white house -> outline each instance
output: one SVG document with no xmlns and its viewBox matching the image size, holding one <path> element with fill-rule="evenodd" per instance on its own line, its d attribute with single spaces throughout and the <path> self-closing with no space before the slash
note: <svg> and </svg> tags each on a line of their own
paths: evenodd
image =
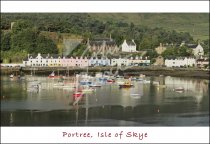
<svg viewBox="0 0 210 144">
<path fill-rule="evenodd" d="M 150 60 L 147 59 L 147 56 L 145 59 L 141 59 L 143 58 L 141 57 L 136 56 L 135 58 L 131 57 L 129 60 L 129 65 L 134 66 L 149 66 L 150 64 Z"/>
<path fill-rule="evenodd" d="M 125 58 L 114 58 L 112 59 L 111 60 L 111 66 L 128 66 L 129 64 L 129 59 Z"/>
<path fill-rule="evenodd" d="M 203 47 L 199 44 L 198 45 L 192 44 L 191 44 L 186 45 L 190 48 L 192 48 L 192 53 L 193 51 L 194 56 L 198 57 L 196 58 L 203 56 L 204 55 L 204 51 Z"/>
<path fill-rule="evenodd" d="M 170 59 L 166 59 L 165 62 L 165 66 L 168 67 L 178 67 L 191 66 L 195 66 L 196 62 L 196 59 L 194 58 L 190 58 L 184 57 L 186 58 L 182 58 Z"/>
<path fill-rule="evenodd" d="M 136 43 L 133 41 L 135 40 L 129 41 L 124 40 L 123 44 L 121 45 L 122 47 L 122 52 L 136 52 Z"/>
<path fill-rule="evenodd" d="M 204 51 L 202 46 L 199 44 L 196 46 L 197 47 L 193 49 L 193 54 L 196 56 L 203 56 L 204 55 Z"/>
</svg>

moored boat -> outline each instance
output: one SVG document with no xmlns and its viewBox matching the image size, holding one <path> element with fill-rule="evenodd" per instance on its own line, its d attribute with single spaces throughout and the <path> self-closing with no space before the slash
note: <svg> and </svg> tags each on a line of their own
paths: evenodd
<svg viewBox="0 0 210 144">
<path fill-rule="evenodd" d="M 134 86 L 130 81 L 126 81 L 126 82 L 123 83 L 125 84 L 119 84 L 119 87 L 122 88 L 129 88 Z"/>
<path fill-rule="evenodd" d="M 178 87 L 174 89 L 173 90 L 173 91 L 177 92 L 181 92 L 179 93 L 184 92 L 184 88 L 182 87 Z"/>
</svg>

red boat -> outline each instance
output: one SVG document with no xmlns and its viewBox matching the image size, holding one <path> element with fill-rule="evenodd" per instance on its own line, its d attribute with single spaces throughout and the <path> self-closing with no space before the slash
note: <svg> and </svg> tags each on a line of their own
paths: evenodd
<svg viewBox="0 0 210 144">
<path fill-rule="evenodd" d="M 54 72 L 54 71 L 47 77 L 50 78 L 60 78 L 62 76 L 56 76 Z"/>
<path fill-rule="evenodd" d="M 75 97 L 79 97 L 83 95 L 83 93 L 81 92 L 76 92 L 72 95 Z"/>
<path fill-rule="evenodd" d="M 114 83 L 116 81 L 112 79 L 108 79 L 107 82 L 112 83 Z"/>
</svg>

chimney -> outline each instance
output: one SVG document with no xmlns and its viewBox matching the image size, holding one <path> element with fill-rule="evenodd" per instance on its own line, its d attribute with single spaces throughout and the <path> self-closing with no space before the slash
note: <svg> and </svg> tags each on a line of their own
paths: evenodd
<svg viewBox="0 0 210 144">
<path fill-rule="evenodd" d="M 160 47 L 162 47 L 162 43 L 160 43 Z"/>
</svg>

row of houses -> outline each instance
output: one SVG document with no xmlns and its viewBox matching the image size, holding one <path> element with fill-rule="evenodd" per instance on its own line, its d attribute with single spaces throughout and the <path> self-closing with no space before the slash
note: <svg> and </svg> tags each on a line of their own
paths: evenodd
<svg viewBox="0 0 210 144">
<path fill-rule="evenodd" d="M 35 55 L 28 55 L 28 57 L 27 58 L 23 60 L 23 65 L 27 67 L 27 66 L 30 67 L 78 67 L 97 66 L 133 66 L 131 65 L 140 66 L 146 66 L 150 65 L 150 60 L 146 59 L 148 58 L 142 59 L 142 57 L 138 57 L 132 58 L 134 57 L 127 58 L 123 58 L 119 57 L 119 58 L 108 59 L 107 57 L 97 58 L 99 57 L 93 57 L 89 58 L 85 57 L 73 57 L 67 58 L 69 57 L 64 57 L 56 55 L 48 55 L 50 54 L 41 55 L 40 52 L 37 56 Z"/>
<path fill-rule="evenodd" d="M 198 59 L 197 59 L 190 57 L 184 57 L 186 58 L 181 58 L 169 59 L 165 59 L 165 61 L 164 65 L 167 67 L 197 67 L 201 68 L 208 67 L 209 65 L 209 59 L 207 58 L 202 57 Z"/>
</svg>

